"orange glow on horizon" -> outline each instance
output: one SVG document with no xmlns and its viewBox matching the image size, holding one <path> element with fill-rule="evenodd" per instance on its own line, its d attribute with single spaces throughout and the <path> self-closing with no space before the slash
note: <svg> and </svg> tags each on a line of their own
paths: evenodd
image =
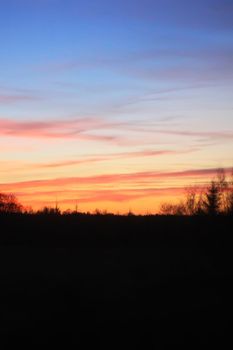
<svg viewBox="0 0 233 350">
<path fill-rule="evenodd" d="M 216 173 L 218 169 L 197 169 L 195 170 L 186 170 L 174 172 L 146 172 L 138 173 L 110 174 L 82 177 L 75 177 L 28 181 L 0 184 L 0 191 L 14 193 L 22 204 L 26 207 L 30 207 L 34 210 L 39 210 L 45 206 L 54 207 L 57 203 L 62 212 L 68 209 L 74 210 L 77 204 L 80 212 L 93 212 L 97 209 L 103 211 L 123 214 L 131 211 L 137 214 L 158 213 L 161 204 L 165 202 L 176 203 L 184 197 L 185 192 L 184 188 L 190 185 L 201 186 L 209 181 Z M 230 172 L 230 169 L 226 169 L 226 173 Z"/>
</svg>

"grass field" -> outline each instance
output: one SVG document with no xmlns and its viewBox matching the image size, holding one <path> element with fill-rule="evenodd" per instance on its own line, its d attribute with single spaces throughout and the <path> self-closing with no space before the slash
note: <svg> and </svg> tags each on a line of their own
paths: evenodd
<svg viewBox="0 0 233 350">
<path fill-rule="evenodd" d="M 73 346 L 82 349 L 89 347 L 96 348 L 118 349 L 125 346 L 132 350 L 136 345 L 146 349 L 153 348 L 161 349 L 177 344 L 186 349 L 203 347 L 207 349 L 215 345 L 222 346 L 229 340 L 232 344 L 233 278 L 233 219 L 229 217 L 170 217 L 150 216 L 144 217 L 130 216 L 126 217 L 77 215 L 61 216 L 31 215 L 1 215 L 0 221 L 0 341 L 2 350 L 8 345 L 16 347 L 20 345 L 41 346 L 48 344 L 69 349 Z"/>
</svg>

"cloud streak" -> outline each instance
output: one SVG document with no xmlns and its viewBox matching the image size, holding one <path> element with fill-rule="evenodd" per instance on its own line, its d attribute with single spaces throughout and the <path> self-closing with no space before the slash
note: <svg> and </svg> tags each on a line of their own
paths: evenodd
<svg viewBox="0 0 233 350">
<path fill-rule="evenodd" d="M 136 183 L 139 181 L 146 181 L 149 183 L 153 183 L 154 180 L 179 179 L 189 178 L 190 179 L 208 178 L 216 175 L 218 168 L 208 168 L 206 169 L 195 169 L 179 171 L 163 172 L 156 172 L 152 171 L 142 172 L 129 173 L 111 174 L 106 174 L 93 176 L 81 177 L 68 177 L 52 179 L 42 180 L 37 180 L 18 182 L 6 184 L 0 184 L 0 190 L 4 191 L 5 190 L 9 191 L 10 188 L 18 189 L 51 187 L 70 186 L 74 185 L 78 186 L 89 185 L 102 185 L 111 184 L 116 185 L 130 182 L 131 183 Z M 225 172 L 231 172 L 233 168 L 225 168 Z"/>
<path fill-rule="evenodd" d="M 9 137 L 34 138 L 43 139 L 75 139 L 87 141 L 108 142 L 133 144 L 135 140 L 131 139 L 129 133 L 134 133 L 137 137 L 140 133 L 142 139 L 145 134 L 152 134 L 170 135 L 186 137 L 205 138 L 219 140 L 233 140 L 233 131 L 220 130 L 218 131 L 198 131 L 182 130 L 182 128 L 178 130 L 161 128 L 162 122 L 155 123 L 151 121 L 142 123 L 138 121 L 111 121 L 101 118 L 90 118 L 81 118 L 61 120 L 39 121 L 20 121 L 9 119 L 0 119 L 0 136 Z M 148 151 L 144 156 L 153 155 L 159 155 L 154 151 Z M 137 152 L 128 153 L 133 157 L 138 156 Z M 122 135 L 122 131 L 128 131 L 128 137 Z M 124 154 L 119 153 L 119 157 L 124 157 Z M 144 139 L 148 142 L 148 137 Z"/>
<path fill-rule="evenodd" d="M 26 138 L 55 139 L 71 139 L 76 138 L 81 140 L 96 141 L 115 141 L 117 137 L 110 135 L 88 134 L 89 131 L 94 130 L 99 130 L 102 122 L 101 119 L 95 118 L 78 118 L 80 119 L 66 120 L 36 121 L 20 121 L 5 119 L 0 119 L 0 136 L 22 137 Z"/>
<path fill-rule="evenodd" d="M 42 163 L 32 164 L 28 164 L 28 167 L 37 168 L 55 168 L 71 166 L 85 164 L 89 164 L 97 162 L 114 161 L 112 160 L 122 159 L 126 159 L 152 157 L 157 157 L 169 155 L 175 155 L 185 153 L 184 151 L 162 150 L 141 150 L 143 151 L 128 152 L 116 153 L 101 155 L 97 155 L 94 157 L 87 157 L 75 160 L 69 160 L 54 162 Z M 194 150 L 190 150 L 191 153 Z"/>
<path fill-rule="evenodd" d="M 27 95 L 18 95 L 4 94 L 0 94 L 0 104 L 6 105 L 11 104 L 13 104 L 19 102 L 31 102 L 40 100 L 40 98 L 35 96 Z"/>
<path fill-rule="evenodd" d="M 200 131 L 176 130 L 171 130 L 157 129 L 155 132 L 163 134 L 173 135 L 177 136 L 194 137 L 201 137 L 213 139 L 218 139 L 233 140 L 233 131 L 208 131 L 204 132 Z"/>
<path fill-rule="evenodd" d="M 70 61 L 59 61 L 46 64 L 36 69 L 45 73 L 61 73 L 75 70 L 84 72 L 92 70 L 97 71 L 108 71 L 116 72 L 122 76 L 125 76 L 140 80 L 151 81 L 159 80 L 160 81 L 169 81 L 178 82 L 177 91 L 183 85 L 192 84 L 195 88 L 199 84 L 203 88 L 207 84 L 215 84 L 220 81 L 228 81 L 233 79 L 233 49 L 229 46 L 222 47 L 211 45 L 200 49 L 199 45 L 192 47 L 188 43 L 183 46 L 162 48 L 143 50 L 132 52 L 111 55 L 88 57 L 79 57 L 75 58 Z"/>
</svg>

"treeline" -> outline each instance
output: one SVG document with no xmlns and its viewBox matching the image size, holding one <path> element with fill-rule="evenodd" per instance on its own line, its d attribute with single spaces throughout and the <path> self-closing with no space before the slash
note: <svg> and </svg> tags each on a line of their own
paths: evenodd
<svg viewBox="0 0 233 350">
<path fill-rule="evenodd" d="M 231 175 L 228 179 L 223 169 L 219 169 L 214 179 L 209 184 L 200 186 L 191 186 L 185 189 L 185 198 L 178 203 L 175 204 L 171 203 L 163 203 L 160 208 L 159 215 L 178 215 L 182 216 L 209 215 L 233 215 L 233 169 Z M 62 213 L 58 206 L 52 207 L 44 206 L 41 210 L 35 211 L 25 208 L 18 200 L 14 194 L 0 193 L 0 213 L 10 214 L 8 213 L 23 214 L 46 215 L 69 215 L 80 214 L 77 209 L 73 211 L 69 209 L 63 212 Z M 114 214 L 96 209 L 93 215 L 114 215 Z M 131 211 L 125 215 L 131 216 L 134 215 Z M 89 212 L 81 215 L 91 215 Z"/>
<path fill-rule="evenodd" d="M 233 171 L 229 179 L 227 178 L 225 173 L 223 169 L 219 169 L 217 173 L 215 178 L 208 184 L 204 186 L 191 186 L 186 189 L 185 199 L 176 204 L 168 203 L 163 203 L 160 208 L 160 214 L 165 215 L 187 215 L 191 216 L 200 215 L 233 215 Z"/>
</svg>

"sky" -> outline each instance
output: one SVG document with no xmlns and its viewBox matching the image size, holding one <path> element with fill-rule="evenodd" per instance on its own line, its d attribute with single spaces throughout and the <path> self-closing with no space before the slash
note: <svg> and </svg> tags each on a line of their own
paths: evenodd
<svg viewBox="0 0 233 350">
<path fill-rule="evenodd" d="M 77 204 L 80 211 L 106 210 L 114 212 L 156 213 L 163 202 L 174 201 L 183 196 L 185 187 L 191 185 L 199 186 L 213 178 L 218 168 L 230 169 L 233 165 L 233 0 L 91 0 L 0 0 L 0 192 L 13 192 L 23 205 L 38 209 L 46 205 L 53 206 L 56 201 L 62 210 L 75 208 Z"/>
</svg>

